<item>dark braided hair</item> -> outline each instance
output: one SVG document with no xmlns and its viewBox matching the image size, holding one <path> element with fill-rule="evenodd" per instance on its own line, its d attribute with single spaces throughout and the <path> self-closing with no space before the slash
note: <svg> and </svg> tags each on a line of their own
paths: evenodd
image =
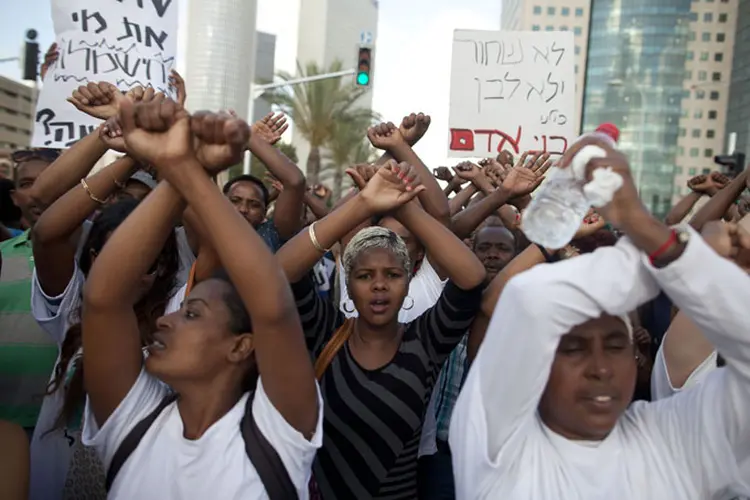
<svg viewBox="0 0 750 500">
<path fill-rule="evenodd" d="M 70 312 L 69 322 L 70 326 L 66 334 L 60 350 L 60 356 L 46 394 L 51 396 L 63 386 L 65 391 L 62 408 L 50 432 L 66 426 L 74 416 L 77 409 L 84 403 L 83 367 L 80 357 L 75 357 L 82 345 L 81 310 L 81 301 L 76 309 Z M 153 286 L 134 307 L 144 346 L 147 342 L 147 338 L 155 329 L 156 320 L 164 314 L 167 303 L 175 288 L 177 274 L 179 270 L 179 259 L 176 239 L 173 231 L 167 239 L 155 266 L 157 276 Z M 127 198 L 104 208 L 94 221 L 79 258 L 79 267 L 84 276 L 88 277 L 93 261 L 94 256 L 100 252 L 111 235 L 128 216 L 134 211 L 138 204 L 138 200 Z M 74 374 L 68 383 L 65 379 L 72 362 Z"/>
</svg>

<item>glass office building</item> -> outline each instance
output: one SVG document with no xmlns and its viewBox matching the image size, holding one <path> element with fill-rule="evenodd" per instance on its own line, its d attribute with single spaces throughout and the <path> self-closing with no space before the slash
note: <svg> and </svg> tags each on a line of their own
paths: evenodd
<svg viewBox="0 0 750 500">
<path fill-rule="evenodd" d="M 726 128 L 726 133 L 736 133 L 736 150 L 747 154 L 750 153 L 750 0 L 740 0 L 739 5 L 735 41 L 735 45 L 730 93 L 730 105 L 728 109 Z"/>
<path fill-rule="evenodd" d="M 685 67 L 691 7 L 691 0 L 592 0 L 589 45 L 583 115 L 583 132 L 594 130 L 600 123 L 612 122 L 620 128 L 620 148 L 629 157 L 639 191 L 646 206 L 656 215 L 662 217 L 667 213 L 671 205 L 682 99 L 684 95 Z"/>
</svg>

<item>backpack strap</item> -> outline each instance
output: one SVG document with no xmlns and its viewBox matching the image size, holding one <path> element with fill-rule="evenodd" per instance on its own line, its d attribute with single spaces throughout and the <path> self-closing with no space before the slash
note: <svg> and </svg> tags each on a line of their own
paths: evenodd
<svg viewBox="0 0 750 500">
<path fill-rule="evenodd" d="M 314 367 L 315 371 L 316 379 L 320 381 L 333 359 L 339 351 L 348 340 L 353 332 L 354 322 L 353 317 L 345 320 L 343 324 L 336 331 L 330 339 L 317 359 Z"/>
<path fill-rule="evenodd" d="M 299 498 L 295 487 L 287 470 L 277 452 L 261 432 L 254 417 L 252 410 L 252 405 L 254 398 L 254 392 L 248 396 L 244 415 L 240 424 L 242 437 L 245 444 L 246 454 L 255 468 L 261 480 L 270 500 L 291 500 Z"/>
<path fill-rule="evenodd" d="M 186 285 L 185 298 L 187 298 L 192 289 L 195 285 L 196 271 L 196 262 L 193 262 L 190 269 L 188 279 Z"/>
<path fill-rule="evenodd" d="M 175 392 L 165 396 L 165 397 L 154 410 L 137 424 L 132 429 L 118 447 L 107 470 L 105 486 L 108 493 L 119 471 L 130 456 L 135 450 L 150 427 L 165 408 L 176 400 L 178 396 Z"/>
</svg>

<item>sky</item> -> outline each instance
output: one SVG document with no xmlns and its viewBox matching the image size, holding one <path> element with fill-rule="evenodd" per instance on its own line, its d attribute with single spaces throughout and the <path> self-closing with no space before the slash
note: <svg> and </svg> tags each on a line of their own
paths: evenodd
<svg viewBox="0 0 750 500">
<path fill-rule="evenodd" d="M 378 29 L 373 76 L 373 109 L 389 121 L 398 122 L 406 113 L 422 111 L 432 116 L 431 130 L 416 148 L 429 167 L 447 165 L 448 115 L 452 35 L 453 29 L 499 29 L 502 0 L 380 0 Z M 43 54 L 54 39 L 49 0 L 5 1 L 0 18 L 0 59 L 20 55 L 26 29 L 33 28 L 40 34 L 38 39 Z M 256 29 L 277 35 L 275 69 L 295 72 L 299 4 L 301 0 L 258 0 Z M 18 62 L 0 63 L 0 75 L 18 79 L 21 73 Z M 185 37 L 180 37 L 178 52 L 178 69 L 184 69 Z M 186 0 L 180 0 L 180 26 L 186 26 Z"/>
</svg>

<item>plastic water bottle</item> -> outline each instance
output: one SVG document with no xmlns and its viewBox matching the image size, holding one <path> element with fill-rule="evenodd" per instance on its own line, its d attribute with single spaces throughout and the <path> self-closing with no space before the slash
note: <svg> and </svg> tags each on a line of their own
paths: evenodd
<svg viewBox="0 0 750 500">
<path fill-rule="evenodd" d="M 578 230 L 591 205 L 583 190 L 585 181 L 576 177 L 574 173 L 576 170 L 573 165 L 564 169 L 554 167 L 549 171 L 548 178 L 523 215 L 522 228 L 529 240 L 546 248 L 553 249 L 561 249 L 570 242 Z M 619 138 L 619 131 L 615 125 L 606 123 L 599 126 L 595 132 L 583 135 L 579 140 L 593 135 L 602 138 L 614 146 Z M 574 157 L 573 164 L 578 159 L 587 163 L 591 157 L 599 155 L 587 150 L 592 146 L 586 146 Z"/>
</svg>

